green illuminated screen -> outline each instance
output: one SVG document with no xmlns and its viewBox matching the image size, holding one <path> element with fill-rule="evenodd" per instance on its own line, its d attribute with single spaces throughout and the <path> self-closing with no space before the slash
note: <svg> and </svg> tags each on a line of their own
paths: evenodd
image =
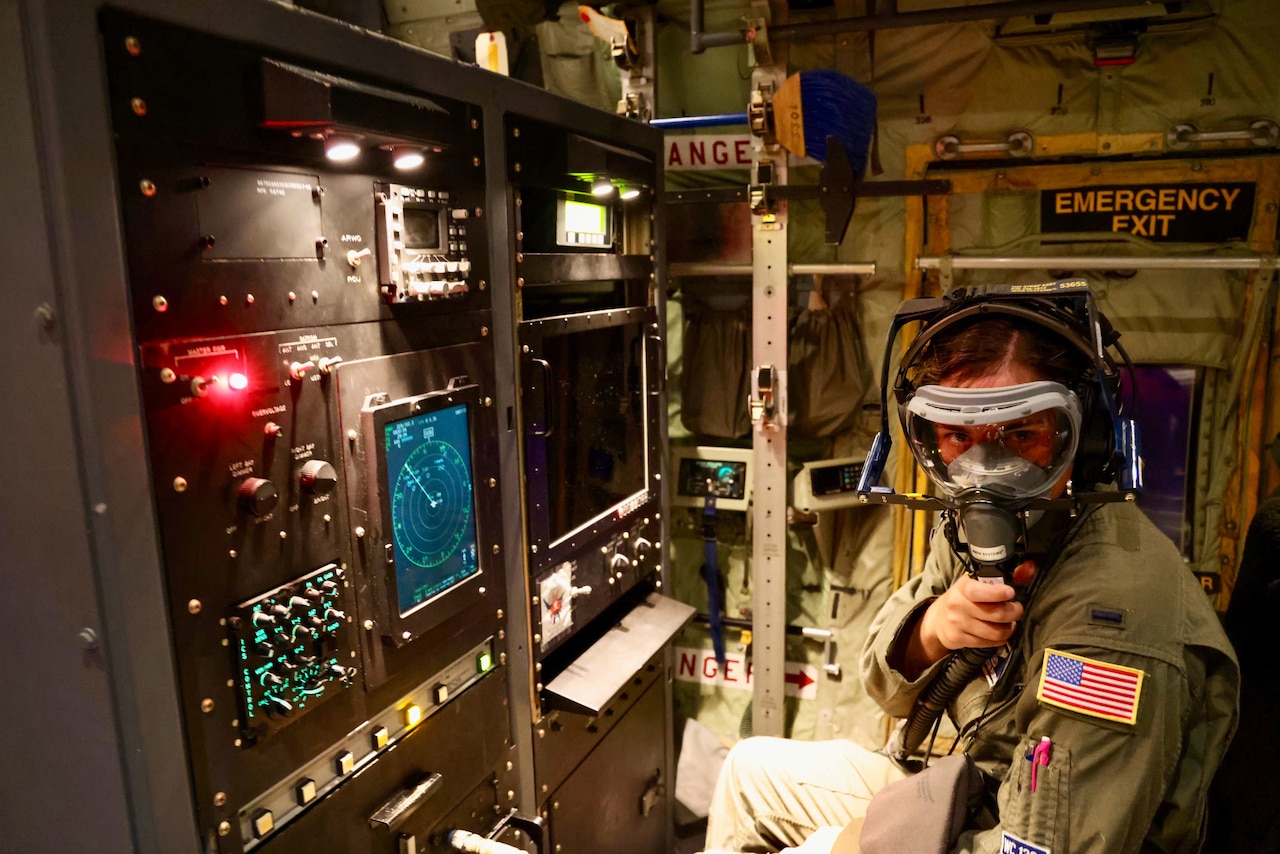
<svg viewBox="0 0 1280 854">
<path fill-rule="evenodd" d="M 602 235 L 607 233 L 606 225 L 607 207 L 598 205 L 567 200 L 564 203 L 564 225 L 565 231 L 589 234 L 598 234 Z"/>
</svg>

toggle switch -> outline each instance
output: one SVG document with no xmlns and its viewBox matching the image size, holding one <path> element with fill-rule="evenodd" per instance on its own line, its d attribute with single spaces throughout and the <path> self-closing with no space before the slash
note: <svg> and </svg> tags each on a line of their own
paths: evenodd
<svg viewBox="0 0 1280 854">
<path fill-rule="evenodd" d="M 354 249 L 349 250 L 346 254 L 347 263 L 353 268 L 358 268 L 361 264 L 362 259 L 372 255 L 372 250 L 367 247 L 358 251 Z"/>
</svg>

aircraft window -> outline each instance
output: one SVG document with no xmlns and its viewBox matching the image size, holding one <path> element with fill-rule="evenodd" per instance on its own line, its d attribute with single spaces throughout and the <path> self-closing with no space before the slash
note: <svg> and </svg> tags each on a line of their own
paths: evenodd
<svg viewBox="0 0 1280 854">
<path fill-rule="evenodd" d="M 1132 411 L 1138 423 L 1144 467 L 1144 485 L 1137 502 L 1155 524 L 1177 544 L 1186 559 L 1192 560 L 1192 531 L 1188 496 L 1191 492 L 1195 456 L 1193 424 L 1201 373 L 1193 367 L 1144 365 L 1137 368 L 1138 400 Z"/>
</svg>

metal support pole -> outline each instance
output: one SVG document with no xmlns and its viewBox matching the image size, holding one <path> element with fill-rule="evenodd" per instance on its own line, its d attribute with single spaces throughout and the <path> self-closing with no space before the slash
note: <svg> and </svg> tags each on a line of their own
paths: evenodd
<svg viewBox="0 0 1280 854">
<path fill-rule="evenodd" d="M 787 329 L 787 202 L 776 202 L 773 208 L 753 212 L 753 271 L 752 302 L 753 358 L 751 414 L 752 420 L 754 485 L 753 572 L 754 583 L 752 661 L 753 673 L 752 734 L 785 736 L 784 678 L 785 674 L 787 495 L 786 449 Z M 761 141 L 756 149 L 757 167 L 761 160 L 770 160 L 775 182 L 786 184 L 786 154 L 780 148 L 766 149 Z M 753 76 L 755 87 L 771 83 L 774 91 L 785 80 L 785 67 L 757 68 Z"/>
</svg>

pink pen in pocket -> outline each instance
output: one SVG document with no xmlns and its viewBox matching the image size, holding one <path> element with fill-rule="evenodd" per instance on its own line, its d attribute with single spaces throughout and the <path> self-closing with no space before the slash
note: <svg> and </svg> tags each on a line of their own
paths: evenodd
<svg viewBox="0 0 1280 854">
<path fill-rule="evenodd" d="M 1048 766 L 1050 759 L 1050 753 L 1052 745 L 1051 740 L 1048 736 L 1043 736 L 1038 744 L 1027 758 L 1031 761 L 1031 780 L 1030 778 L 1031 791 L 1034 793 L 1037 787 L 1037 774 L 1038 766 Z"/>
</svg>

